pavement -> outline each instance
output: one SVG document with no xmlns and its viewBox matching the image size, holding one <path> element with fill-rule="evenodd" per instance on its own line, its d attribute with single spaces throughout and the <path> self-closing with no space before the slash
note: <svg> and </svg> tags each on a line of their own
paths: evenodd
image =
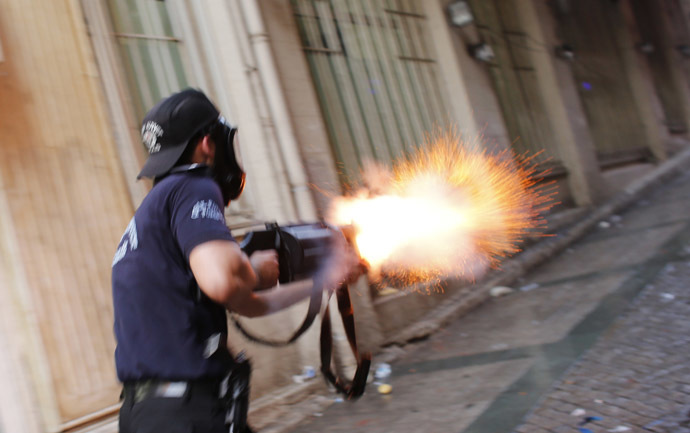
<svg viewBox="0 0 690 433">
<path fill-rule="evenodd" d="M 541 254 L 540 264 L 501 281 L 514 290 L 504 296 L 489 298 L 458 319 L 446 314 L 420 342 L 408 343 L 395 356 L 375 355 L 373 370 L 381 361 L 391 361 L 392 375 L 384 381 L 393 386 L 390 395 L 379 394 L 375 384 L 370 384 L 366 394 L 355 402 L 344 401 L 321 385 L 318 392 L 281 412 L 282 421 L 261 428 L 261 432 L 361 432 L 556 433 L 639 432 L 690 433 L 690 205 L 690 152 L 686 151 L 592 212 L 579 223 L 562 230 L 544 247 L 536 247 L 523 261 Z"/>
</svg>

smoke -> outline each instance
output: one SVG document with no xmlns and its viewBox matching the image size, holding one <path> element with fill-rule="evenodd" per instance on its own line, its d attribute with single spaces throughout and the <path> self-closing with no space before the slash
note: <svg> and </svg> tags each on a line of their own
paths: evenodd
<svg viewBox="0 0 690 433">
<path fill-rule="evenodd" d="M 467 194 L 459 188 L 455 188 L 439 175 L 430 173 L 420 173 L 403 186 L 394 182 L 391 170 L 379 165 L 369 164 L 364 174 L 367 187 L 360 189 L 354 197 L 339 197 L 334 202 L 328 219 L 337 224 L 353 224 L 357 233 L 357 246 L 363 256 L 371 264 L 371 275 L 376 281 L 386 277 L 388 284 L 397 280 L 402 283 L 409 282 L 413 274 L 420 279 L 460 276 L 480 277 L 489 268 L 490 260 L 478 250 L 476 240 L 468 217 L 471 201 Z"/>
<path fill-rule="evenodd" d="M 515 162 L 510 154 L 489 155 L 470 146 L 464 146 L 458 137 L 448 134 L 439 136 L 408 158 L 399 161 L 390 168 L 370 163 L 362 170 L 363 186 L 347 197 L 335 198 L 327 216 L 330 223 L 341 225 L 352 225 L 356 233 L 356 244 L 362 257 L 370 263 L 372 276 L 382 284 L 404 285 L 419 282 L 437 282 L 450 276 L 474 280 L 482 276 L 503 257 L 519 250 L 518 246 L 524 234 L 543 223 L 538 214 L 548 206 L 549 197 L 542 196 L 535 187 L 534 168 Z"/>
</svg>

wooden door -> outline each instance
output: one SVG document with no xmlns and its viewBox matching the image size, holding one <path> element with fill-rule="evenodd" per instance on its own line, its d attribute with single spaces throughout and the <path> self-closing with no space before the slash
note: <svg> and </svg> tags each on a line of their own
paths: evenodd
<svg viewBox="0 0 690 433">
<path fill-rule="evenodd" d="M 598 0 L 575 0 L 560 3 L 564 4 L 557 15 L 562 40 L 573 46 L 575 51 L 575 57 L 572 63 L 572 69 L 594 142 L 596 151 L 601 164 L 619 161 L 647 153 L 645 134 L 621 54 L 623 50 L 632 50 L 632 46 L 619 46 L 614 32 L 628 30 L 618 27 L 620 12 L 618 3 Z"/>
<path fill-rule="evenodd" d="M 677 47 L 690 44 L 687 26 L 687 18 L 684 14 L 678 0 L 666 0 L 655 2 L 633 0 L 631 3 L 641 39 L 650 43 L 654 49 L 644 56 L 649 66 L 657 95 L 661 104 L 664 115 L 664 122 L 669 131 L 673 133 L 684 133 L 688 131 L 687 118 L 688 103 L 686 99 L 687 92 L 682 88 L 687 86 L 687 76 L 681 67 L 684 60 Z"/>
</svg>

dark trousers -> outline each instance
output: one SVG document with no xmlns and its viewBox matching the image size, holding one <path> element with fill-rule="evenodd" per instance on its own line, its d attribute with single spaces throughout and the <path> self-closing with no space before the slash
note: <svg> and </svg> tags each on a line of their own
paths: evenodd
<svg viewBox="0 0 690 433">
<path fill-rule="evenodd" d="M 214 392 L 206 387 L 195 387 L 191 385 L 184 396 L 172 398 L 151 396 L 135 402 L 133 389 L 125 387 L 123 404 L 120 410 L 119 425 L 119 433 L 228 433 L 228 428 L 225 424 L 226 409 L 223 403 Z"/>
</svg>

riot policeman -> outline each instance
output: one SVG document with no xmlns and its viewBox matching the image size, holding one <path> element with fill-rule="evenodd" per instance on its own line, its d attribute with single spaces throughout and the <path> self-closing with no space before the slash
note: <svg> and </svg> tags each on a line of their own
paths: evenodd
<svg viewBox="0 0 690 433">
<path fill-rule="evenodd" d="M 308 296 L 315 285 L 318 289 L 336 287 L 343 279 L 356 277 L 359 261 L 353 253 L 333 255 L 322 272 L 311 281 L 291 283 L 260 291 L 253 290 L 275 286 L 279 275 L 276 251 L 260 251 L 247 258 L 234 240 L 225 223 L 223 208 L 242 193 L 245 177 L 237 146 L 237 130 L 227 122 L 206 95 L 199 90 L 187 89 L 159 101 L 144 117 L 141 134 L 149 156 L 138 177 L 154 178 L 154 186 L 136 211 L 119 243 L 112 265 L 112 289 L 115 315 L 114 330 L 117 341 L 115 357 L 118 378 L 123 384 L 123 402 L 120 412 L 120 432 L 125 433 L 164 432 L 227 432 L 229 420 L 226 394 L 227 380 L 237 361 L 223 349 L 227 333 L 226 310 L 250 317 L 266 315 L 283 309 Z M 236 424 L 233 431 L 242 431 Z"/>
</svg>

